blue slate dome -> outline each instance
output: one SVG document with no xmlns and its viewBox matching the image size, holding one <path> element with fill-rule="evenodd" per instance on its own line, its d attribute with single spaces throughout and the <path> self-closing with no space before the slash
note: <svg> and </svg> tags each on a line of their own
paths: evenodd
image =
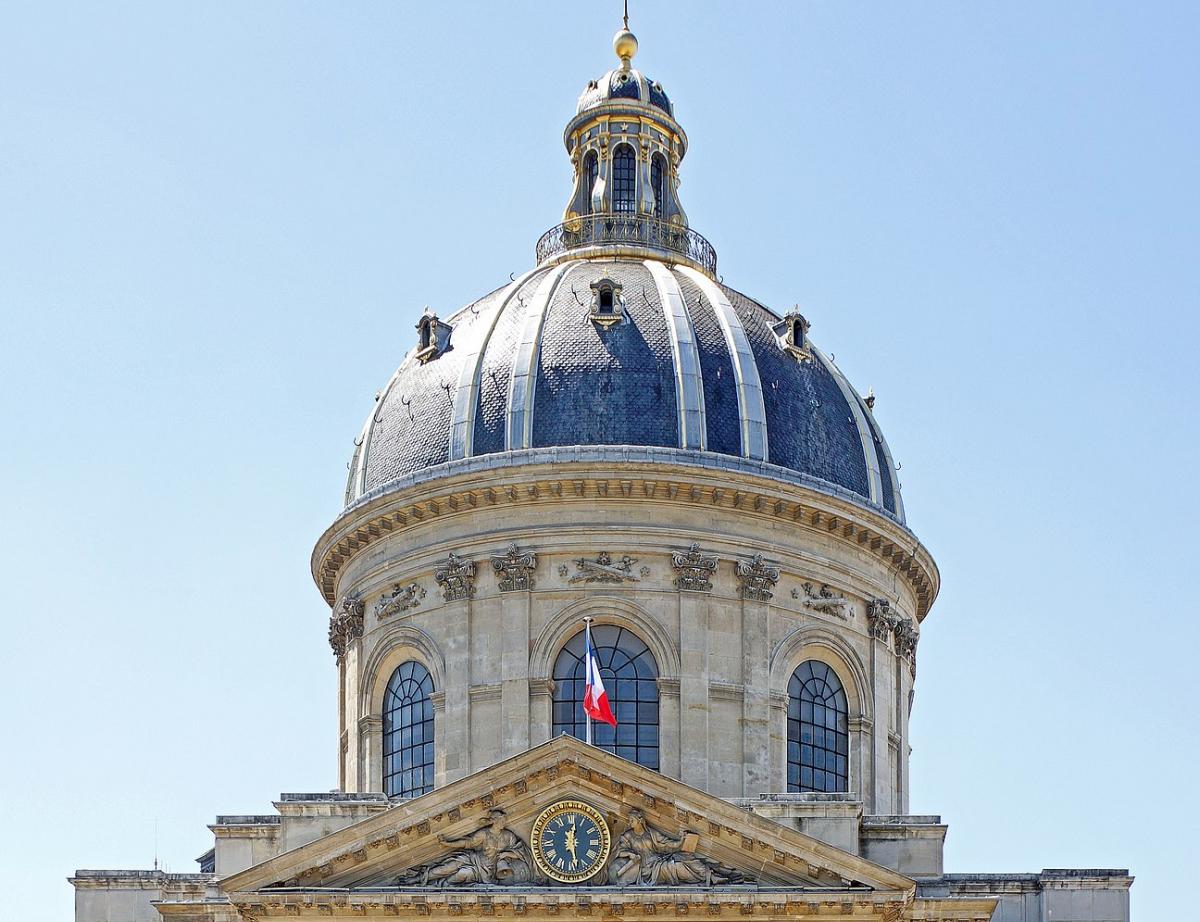
<svg viewBox="0 0 1200 922">
<path fill-rule="evenodd" d="M 807 323 L 797 313 L 783 317 L 695 268 L 658 259 L 572 258 L 568 251 L 444 319 L 427 312 L 418 325 L 417 342 L 379 396 L 355 445 L 346 493 L 347 505 L 398 480 L 427 477 L 477 458 L 491 457 L 497 464 L 536 460 L 550 449 L 606 447 L 653 449 L 651 460 L 743 468 L 855 498 L 904 519 L 891 455 L 870 409 L 829 358 L 807 339 Z M 570 460 L 572 454 L 559 450 L 545 460 Z"/>
</svg>

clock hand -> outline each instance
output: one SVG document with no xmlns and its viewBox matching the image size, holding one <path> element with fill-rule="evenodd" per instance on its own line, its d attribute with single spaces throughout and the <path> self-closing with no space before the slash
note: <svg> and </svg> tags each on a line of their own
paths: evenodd
<svg viewBox="0 0 1200 922">
<path fill-rule="evenodd" d="M 570 826 L 566 834 L 566 847 L 571 853 L 574 860 L 578 863 L 578 857 L 576 849 L 577 845 L 576 827 L 573 819 Z"/>
</svg>

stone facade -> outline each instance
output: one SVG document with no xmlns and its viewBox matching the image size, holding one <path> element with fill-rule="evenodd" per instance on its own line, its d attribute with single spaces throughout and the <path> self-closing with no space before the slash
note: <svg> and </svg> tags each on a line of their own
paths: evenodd
<svg viewBox="0 0 1200 922">
<path fill-rule="evenodd" d="M 199 874 L 77 870 L 75 922 L 254 922 L 275 918 L 598 916 L 646 922 L 659 915 L 876 922 L 1127 922 L 1131 878 L 1125 870 L 1042 871 L 1039 875 L 946 874 L 942 855 L 947 828 L 938 816 L 909 815 L 909 726 L 920 637 L 940 584 L 935 561 L 906 524 L 895 466 L 872 409 L 808 337 L 810 322 L 795 310 L 777 313 L 718 282 L 713 248 L 689 228 L 676 192 L 686 139 L 663 88 L 630 66 L 638 44 L 626 28 L 614 40 L 621 66 L 588 85 L 564 137 L 576 171 L 564 223 L 538 241 L 538 266 L 446 320 L 427 310 L 410 353 L 377 400 L 352 456 L 344 511 L 316 543 L 311 572 L 331 611 L 328 635 L 339 677 L 338 791 L 282 795 L 271 815 L 217 816 Z M 627 719 L 655 756 L 643 765 L 574 738 L 576 701 L 573 673 L 554 670 L 585 624 L 636 638 L 641 665 Z M 802 716 L 818 699 L 796 690 L 810 680 L 825 687 L 822 719 Z M 815 780 L 827 754 L 846 769 Z"/>
<path fill-rule="evenodd" d="M 662 772 L 720 796 L 739 797 L 785 789 L 786 695 L 791 672 L 804 660 L 817 659 L 833 667 L 848 695 L 851 725 L 850 790 L 860 795 L 869 813 L 902 813 L 907 809 L 908 701 L 912 691 L 911 652 L 898 648 L 894 631 L 871 632 L 868 605 L 888 595 L 890 624 L 916 624 L 937 587 L 937 568 L 911 532 L 864 503 L 768 478 L 639 457 L 637 452 L 556 452 L 544 462 L 473 464 L 459 475 L 388 491 L 351 508 L 319 541 L 313 570 L 333 598 L 367 600 L 365 628 L 340 657 L 343 789 L 350 791 L 382 790 L 382 697 L 392 671 L 407 658 L 421 661 L 434 677 L 438 786 L 551 738 L 550 683 L 554 657 L 587 617 L 627 627 L 649 644 L 660 672 Z M 488 568 L 514 544 L 536 558 L 534 588 L 508 593 Z M 573 581 L 577 560 L 604 552 L 637 559 L 637 570 L 618 582 Z M 433 589 L 449 555 L 477 565 L 472 591 L 448 600 Z M 675 558 L 688 555 L 693 542 L 717 560 L 705 592 L 682 586 Z M 737 569 L 753 567 L 758 555 L 778 574 L 771 599 L 748 597 Z M 391 599 L 395 585 L 429 587 L 422 606 L 380 618 L 376 599 Z M 804 585 L 828 587 L 844 604 L 814 608 Z M 351 539 L 359 545 L 345 562 L 331 562 Z"/>
</svg>

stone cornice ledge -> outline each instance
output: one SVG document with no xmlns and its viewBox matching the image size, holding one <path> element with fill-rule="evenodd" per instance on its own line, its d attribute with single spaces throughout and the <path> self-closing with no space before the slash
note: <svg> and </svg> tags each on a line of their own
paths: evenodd
<svg viewBox="0 0 1200 922">
<path fill-rule="evenodd" d="M 704 452 L 646 448 L 556 448 L 510 452 L 470 458 L 425 469 L 368 493 L 346 509 L 317 542 L 311 561 L 312 575 L 328 604 L 334 605 L 337 575 L 350 559 L 384 537 L 441 517 L 500 505 L 582 499 L 588 502 L 637 499 L 718 507 L 822 532 L 871 552 L 907 579 L 918 602 L 917 618 L 924 618 L 937 594 L 940 576 L 931 555 L 914 534 L 891 514 L 834 484 L 769 464 Z"/>
<path fill-rule="evenodd" d="M 345 889 L 288 889 L 229 894 L 229 900 L 247 921 L 271 917 L 317 915 L 434 917 L 447 916 L 478 917 L 494 915 L 547 918 L 561 915 L 640 918 L 651 914 L 741 917 L 749 915 L 759 919 L 783 921 L 818 917 L 903 919 L 913 899 L 905 892 L 810 888 L 784 888 L 709 890 L 701 888 L 513 888 L 461 889 L 457 890 Z M 986 920 L 991 917 L 987 915 L 946 915 L 948 919 Z M 986 901 L 970 901 L 982 908 Z"/>
</svg>

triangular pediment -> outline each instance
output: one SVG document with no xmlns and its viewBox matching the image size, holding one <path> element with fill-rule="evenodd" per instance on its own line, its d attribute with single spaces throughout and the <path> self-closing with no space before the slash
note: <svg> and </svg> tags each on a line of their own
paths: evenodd
<svg viewBox="0 0 1200 922">
<path fill-rule="evenodd" d="M 615 846 L 638 812 L 665 853 L 674 853 L 671 841 L 695 860 L 685 866 L 716 869 L 706 883 L 668 872 L 624 890 L 668 887 L 674 883 L 738 893 L 812 891 L 813 899 L 826 900 L 839 891 L 908 902 L 915 888 L 911 879 L 660 774 L 568 737 L 561 737 L 381 813 L 223 880 L 220 885 L 235 903 L 270 894 L 367 890 L 371 892 L 421 890 L 420 868 L 437 865 L 459 848 L 442 840 L 460 840 L 488 826 L 492 810 L 505 811 L 500 825 L 513 834 L 506 840 L 526 849 L 536 817 L 549 806 L 566 799 L 586 803 L 605 817 Z M 580 884 L 562 884 L 546 879 L 519 881 L 551 894 L 556 888 L 574 891 L 613 889 L 607 872 Z M 509 886 L 474 887 L 501 897 Z"/>
</svg>

